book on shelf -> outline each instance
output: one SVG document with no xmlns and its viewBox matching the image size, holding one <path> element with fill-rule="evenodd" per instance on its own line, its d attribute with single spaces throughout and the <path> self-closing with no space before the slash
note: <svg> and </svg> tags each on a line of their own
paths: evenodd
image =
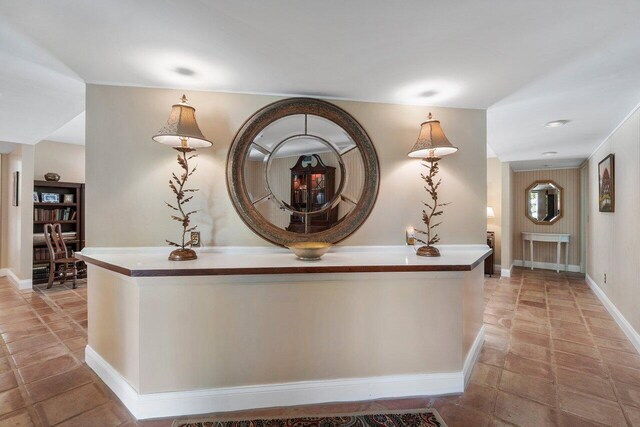
<svg viewBox="0 0 640 427">
<path fill-rule="evenodd" d="M 33 269 L 32 277 L 34 280 L 48 278 L 49 272 L 49 266 L 47 265 L 42 265 L 40 266 L 34 266 Z"/>
<path fill-rule="evenodd" d="M 76 219 L 77 211 L 71 208 L 58 208 L 54 209 L 38 208 L 34 208 L 34 221 L 71 221 Z"/>
<path fill-rule="evenodd" d="M 73 231 L 71 232 L 63 232 L 62 235 L 63 240 L 67 241 L 70 240 L 76 240 L 77 238 L 77 232 Z M 45 236 L 44 233 L 34 233 L 33 238 L 34 243 L 42 243 L 46 242 Z"/>
</svg>

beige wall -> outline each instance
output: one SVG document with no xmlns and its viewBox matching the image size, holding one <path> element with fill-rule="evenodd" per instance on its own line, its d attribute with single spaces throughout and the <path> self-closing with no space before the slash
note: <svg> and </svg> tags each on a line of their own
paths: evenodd
<svg viewBox="0 0 640 427">
<path fill-rule="evenodd" d="M 506 237 L 501 242 L 501 267 L 503 272 L 510 271 L 513 263 L 513 242 L 514 206 L 513 196 L 514 174 L 509 163 L 502 163 L 501 168 L 502 185 L 501 210 L 501 229 L 502 235 Z"/>
<path fill-rule="evenodd" d="M 496 217 L 492 219 L 487 219 L 487 231 L 492 231 L 495 233 L 494 264 L 501 265 L 502 219 L 502 164 L 499 159 L 495 158 L 487 158 L 487 206 L 493 208 Z"/>
<path fill-rule="evenodd" d="M 594 152 L 588 163 L 588 198 L 587 235 L 589 236 L 587 244 L 587 273 L 604 292 L 636 330 L 640 332 L 640 288 L 637 283 L 640 276 L 640 223 L 638 216 L 640 209 L 640 193 L 638 189 L 640 182 L 640 110 L 636 110 L 615 132 L 609 139 Z M 598 207 L 598 163 L 610 153 L 615 154 L 615 213 L 600 213 Z M 605 284 L 604 274 L 608 277 Z"/>
<path fill-rule="evenodd" d="M 521 232 L 566 233 L 571 235 L 570 242 L 569 265 L 580 265 L 580 252 L 581 192 L 580 169 L 574 167 L 573 169 L 543 170 L 515 172 L 513 192 L 514 206 L 513 251 L 515 260 L 522 260 L 522 247 Z M 563 217 L 552 225 L 538 225 L 531 221 L 525 214 L 526 203 L 525 195 L 526 189 L 536 180 L 552 180 L 562 187 L 564 191 L 562 195 L 564 211 Z M 536 242 L 534 246 L 534 262 L 556 263 L 557 255 L 557 247 L 556 243 Z M 527 247 L 526 251 L 527 261 L 531 258 Z M 564 261 L 564 249 L 563 249 L 561 261 Z"/>
<path fill-rule="evenodd" d="M 6 268 L 10 270 L 21 280 L 31 279 L 32 275 L 33 203 L 32 197 L 33 187 L 34 147 L 27 145 L 19 145 L 10 153 L 2 156 L 2 217 L 1 268 Z M 13 174 L 16 170 L 20 172 L 20 180 L 19 189 L 20 193 L 19 207 L 12 206 L 13 190 Z"/>
<path fill-rule="evenodd" d="M 85 147 L 81 145 L 68 144 L 44 140 L 38 143 L 35 147 L 35 157 L 34 180 L 44 180 L 44 175 L 49 172 L 53 172 L 58 173 L 61 177 L 61 181 L 66 182 L 85 183 Z"/>
<path fill-rule="evenodd" d="M 86 178 L 87 246 L 161 246 L 165 239 L 177 240 L 179 231 L 164 204 L 172 195 L 167 186 L 168 176 L 178 168 L 173 150 L 152 141 L 151 137 L 166 121 L 172 104 L 176 102 L 183 92 L 174 90 L 87 85 Z M 486 224 L 486 112 L 481 110 L 420 107 L 358 102 L 334 101 L 355 117 L 370 135 L 380 159 L 381 183 L 377 204 L 364 226 L 342 243 L 353 245 L 388 244 L 404 244 L 404 230 L 408 225 L 421 225 L 421 201 L 427 198 L 420 175 L 423 169 L 418 160 L 408 158 L 407 153 L 417 138 L 420 124 L 431 110 L 439 120 L 449 139 L 461 149 L 458 153 L 444 158 L 441 163 L 441 200 L 453 203 L 445 209 L 444 222 L 439 231 L 443 243 L 484 243 Z M 199 151 L 198 168 L 191 185 L 201 189 L 194 200 L 193 207 L 200 210 L 193 218 L 198 225 L 204 245 L 264 245 L 269 244 L 248 230 L 232 207 L 226 188 L 225 169 L 227 152 L 233 137 L 244 121 L 258 109 L 280 98 L 268 96 L 186 91 L 191 103 L 196 109 L 200 126 L 206 136 L 215 142 L 213 148 Z"/>
</svg>

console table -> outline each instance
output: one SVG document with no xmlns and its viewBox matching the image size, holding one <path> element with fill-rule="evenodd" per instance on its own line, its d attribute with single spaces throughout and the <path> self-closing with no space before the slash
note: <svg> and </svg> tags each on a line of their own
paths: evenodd
<svg viewBox="0 0 640 427">
<path fill-rule="evenodd" d="M 528 239 L 530 250 L 530 263 L 532 271 L 533 269 L 533 245 L 534 241 L 547 242 L 555 242 L 557 245 L 556 272 L 560 271 L 561 248 L 563 243 L 565 243 L 565 257 L 564 270 L 567 271 L 568 267 L 568 262 L 570 238 L 570 234 L 539 233 L 532 232 L 522 232 L 522 257 L 523 266 L 525 266 L 525 247 L 526 247 L 525 243 Z"/>
</svg>

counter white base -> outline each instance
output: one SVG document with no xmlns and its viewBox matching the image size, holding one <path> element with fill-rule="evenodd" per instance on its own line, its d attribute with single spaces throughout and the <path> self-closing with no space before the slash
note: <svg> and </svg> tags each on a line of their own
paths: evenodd
<svg viewBox="0 0 640 427">
<path fill-rule="evenodd" d="M 320 261 L 307 264 L 280 250 L 223 250 L 202 253 L 197 261 L 169 263 L 163 251 L 141 249 L 117 252 L 96 250 L 80 254 L 88 264 L 88 343 L 85 360 L 138 419 L 319 403 L 462 393 L 483 343 L 483 261 L 491 251 L 485 245 L 442 247 L 442 258 L 418 258 L 410 247 L 338 248 Z"/>
<path fill-rule="evenodd" d="M 263 385 L 221 388 L 176 392 L 140 394 L 108 363 L 88 345 L 85 350 L 85 361 L 118 397 L 137 419 L 144 419 L 241 410 L 258 408 L 312 404 L 330 402 L 359 401 L 375 399 L 462 393 L 475 365 L 483 344 L 485 328 L 481 327 L 465 360 L 463 370 L 459 372 L 410 375 L 402 375 L 315 381 L 308 381 Z"/>
</svg>

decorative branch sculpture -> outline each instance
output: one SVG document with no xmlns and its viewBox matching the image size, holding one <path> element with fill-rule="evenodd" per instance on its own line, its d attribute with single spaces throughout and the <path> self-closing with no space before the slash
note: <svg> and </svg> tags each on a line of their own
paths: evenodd
<svg viewBox="0 0 640 427">
<path fill-rule="evenodd" d="M 168 240 L 165 241 L 170 245 L 181 248 L 171 253 L 183 254 L 188 257 L 191 252 L 193 252 L 191 248 L 192 244 L 192 240 L 186 241 L 186 234 L 196 230 L 197 226 L 190 226 L 190 216 L 198 210 L 189 211 L 185 211 L 184 205 L 191 201 L 194 195 L 187 195 L 198 191 L 198 189 L 186 189 L 185 185 L 188 179 L 196 170 L 197 166 L 192 169 L 189 168 L 189 161 L 197 156 L 197 154 L 188 154 L 196 150 L 192 148 L 182 147 L 173 147 L 178 153 L 177 160 L 183 171 L 179 178 L 174 172 L 169 182 L 169 186 L 175 195 L 177 202 L 176 207 L 169 203 L 165 202 L 168 207 L 179 213 L 171 216 L 173 220 L 180 222 L 183 228 L 181 244 Z"/>
<path fill-rule="evenodd" d="M 417 237 L 414 239 L 426 245 L 421 247 L 417 250 L 417 254 L 423 256 L 440 256 L 439 250 L 432 245 L 440 241 L 440 237 L 434 231 L 442 222 L 433 223 L 434 218 L 443 214 L 442 208 L 451 203 L 439 203 L 438 198 L 437 190 L 441 183 L 441 178 L 435 183 L 435 178 L 439 170 L 438 162 L 441 158 L 433 157 L 423 159 L 423 166 L 429 169 L 429 175 L 421 174 L 422 179 L 426 182 L 425 189 L 432 199 L 431 203 L 422 202 L 427 209 L 422 209 L 422 219 L 427 227 L 426 231 L 415 229 L 417 233 L 427 236 L 425 241 Z"/>
</svg>

